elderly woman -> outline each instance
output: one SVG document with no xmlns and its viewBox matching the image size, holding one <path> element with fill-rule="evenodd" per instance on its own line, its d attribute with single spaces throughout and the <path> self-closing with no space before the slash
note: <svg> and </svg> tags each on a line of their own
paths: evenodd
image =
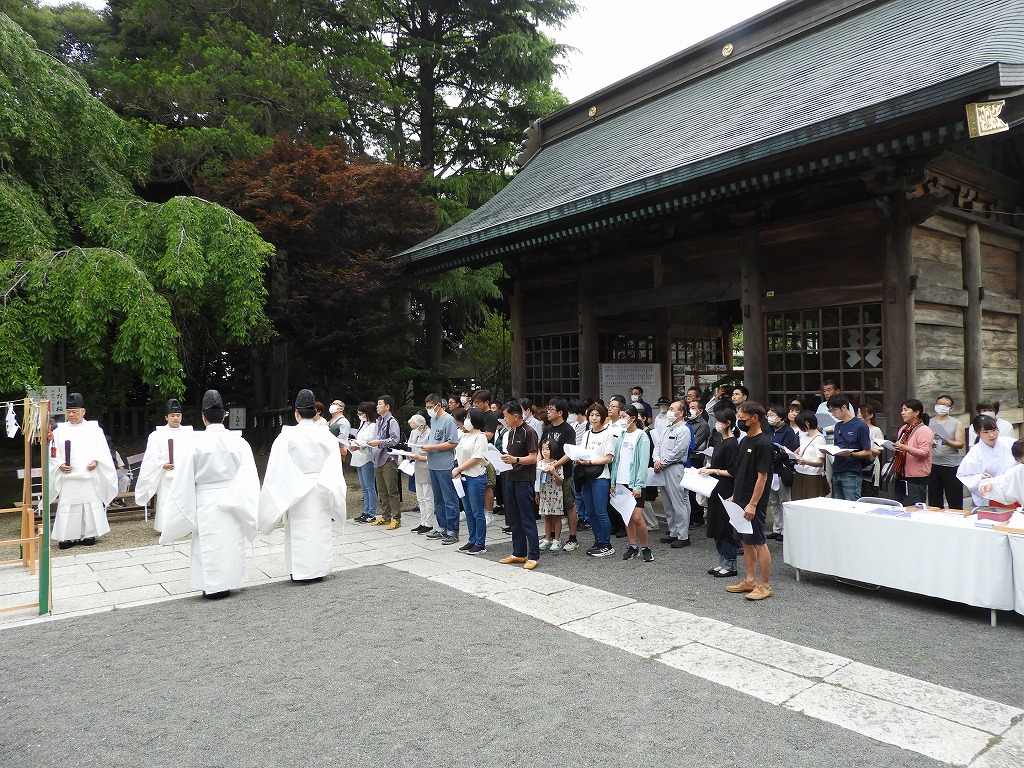
<svg viewBox="0 0 1024 768">
<path fill-rule="evenodd" d="M 972 427 L 979 436 L 978 440 L 969 450 L 957 470 L 957 477 L 971 493 L 975 506 L 982 506 L 988 503 L 980 487 L 983 481 L 1000 475 L 1016 463 L 1012 453 L 1013 439 L 1001 437 L 998 422 L 988 415 L 979 415 L 972 423 Z"/>
<path fill-rule="evenodd" d="M 920 400 L 908 399 L 902 403 L 901 410 L 902 426 L 893 445 L 895 452 L 893 474 L 897 481 L 897 499 L 905 506 L 926 502 L 931 466 L 934 435 L 922 419 L 924 407 Z"/>
<path fill-rule="evenodd" d="M 431 532 L 435 527 L 434 504 L 432 486 L 426 454 L 423 450 L 422 446 L 430 442 L 430 432 L 425 419 L 422 415 L 417 413 L 409 418 L 410 434 L 407 443 L 415 461 L 415 471 L 413 477 L 417 502 L 420 513 L 420 525 L 412 530 L 417 534 L 423 534 Z"/>
</svg>

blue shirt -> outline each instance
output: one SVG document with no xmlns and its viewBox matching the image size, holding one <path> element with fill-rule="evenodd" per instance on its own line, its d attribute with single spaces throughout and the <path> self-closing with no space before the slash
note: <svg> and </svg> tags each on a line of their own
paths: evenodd
<svg viewBox="0 0 1024 768">
<path fill-rule="evenodd" d="M 446 412 L 442 417 L 431 419 L 429 444 L 436 445 L 446 443 L 457 444 L 459 433 L 454 418 Z M 455 456 L 454 448 L 447 450 L 432 450 L 427 453 L 427 463 L 430 470 L 451 470 L 454 464 Z"/>
<path fill-rule="evenodd" d="M 834 428 L 835 442 L 835 447 L 856 451 L 862 451 L 871 447 L 870 433 L 867 424 L 859 418 L 855 417 L 847 422 L 837 422 Z M 862 460 L 855 457 L 844 457 L 836 456 L 833 460 L 833 473 L 855 472 L 860 473 L 862 469 Z"/>
</svg>

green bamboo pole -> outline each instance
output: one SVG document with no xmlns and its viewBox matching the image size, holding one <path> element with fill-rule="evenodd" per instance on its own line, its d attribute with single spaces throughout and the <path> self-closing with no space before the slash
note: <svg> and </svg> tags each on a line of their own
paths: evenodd
<svg viewBox="0 0 1024 768">
<path fill-rule="evenodd" d="M 51 559 L 50 532 L 49 459 L 49 441 L 46 437 L 49 433 L 49 401 L 44 399 L 40 405 L 40 428 L 38 433 L 40 446 L 43 525 L 40 550 L 39 593 L 38 599 L 39 607 L 39 615 L 44 615 L 50 612 L 51 584 L 51 576 L 50 563 Z"/>
</svg>

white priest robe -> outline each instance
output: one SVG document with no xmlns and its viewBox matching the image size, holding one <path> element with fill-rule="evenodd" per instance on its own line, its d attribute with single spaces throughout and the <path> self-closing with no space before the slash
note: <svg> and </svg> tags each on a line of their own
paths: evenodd
<svg viewBox="0 0 1024 768">
<path fill-rule="evenodd" d="M 78 424 L 61 423 L 52 431 L 56 456 L 51 458 L 49 465 L 51 495 L 57 498 L 57 509 L 51 535 L 55 541 L 75 541 L 85 538 L 102 536 L 110 530 L 105 509 L 117 494 L 118 480 L 111 453 L 102 429 L 96 421 L 84 421 Z M 72 473 L 62 473 L 59 468 L 66 461 L 65 446 L 70 440 Z M 90 471 L 86 466 L 94 460 L 98 466 Z"/>
<path fill-rule="evenodd" d="M 1003 504 L 1018 504 L 1024 506 L 1024 465 L 1017 463 L 1012 467 L 1001 474 L 988 480 L 983 480 L 982 483 L 991 483 L 992 487 L 987 498 Z"/>
<path fill-rule="evenodd" d="M 260 485 L 252 449 L 239 432 L 228 431 L 222 424 L 210 424 L 205 430 L 193 432 L 192 449 L 181 462 L 175 457 L 175 471 L 166 505 L 166 514 L 160 542 L 166 545 L 185 535 L 192 534 L 190 581 L 192 587 L 211 594 L 239 587 L 246 579 L 246 543 L 254 538 Z"/>
<path fill-rule="evenodd" d="M 285 426 L 272 446 L 259 502 L 259 528 L 262 533 L 269 533 L 284 515 L 286 567 L 293 579 L 310 579 L 328 575 L 333 569 L 331 519 L 344 520 L 346 491 L 337 439 L 328 431 L 320 429 L 311 419 L 302 419 L 297 426 Z"/>
<path fill-rule="evenodd" d="M 978 493 L 980 484 L 984 481 L 983 473 L 996 477 L 1014 466 L 1016 462 L 1011 451 L 1014 440 L 1004 437 L 998 437 L 994 446 L 990 447 L 982 441 L 973 444 L 957 469 L 956 476 L 971 493 L 975 506 L 986 505 L 986 500 Z"/>
<path fill-rule="evenodd" d="M 145 505 L 156 495 L 156 502 L 154 520 L 154 528 L 158 533 L 163 531 L 166 505 L 165 500 L 169 497 L 171 485 L 179 465 L 184 461 L 186 453 L 191 452 L 191 440 L 193 431 L 191 426 L 180 426 L 174 429 L 167 425 L 160 425 L 149 435 L 146 450 L 140 468 L 135 489 L 135 499 L 138 504 Z M 164 465 L 170 462 L 168 440 L 173 440 L 175 466 L 175 470 L 165 470 Z"/>
</svg>

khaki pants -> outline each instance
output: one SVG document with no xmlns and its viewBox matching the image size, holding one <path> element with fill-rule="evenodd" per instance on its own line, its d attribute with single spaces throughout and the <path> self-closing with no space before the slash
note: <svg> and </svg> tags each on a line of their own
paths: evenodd
<svg viewBox="0 0 1024 768">
<path fill-rule="evenodd" d="M 378 495 L 378 511 L 385 521 L 401 520 L 399 482 L 399 471 L 394 461 L 389 459 L 384 465 L 375 469 L 375 478 Z"/>
</svg>

